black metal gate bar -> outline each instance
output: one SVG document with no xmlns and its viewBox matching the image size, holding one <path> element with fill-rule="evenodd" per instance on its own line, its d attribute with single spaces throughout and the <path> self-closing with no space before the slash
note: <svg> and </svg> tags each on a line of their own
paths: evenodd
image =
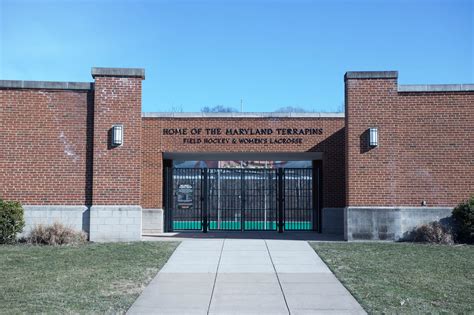
<svg viewBox="0 0 474 315">
<path fill-rule="evenodd" d="M 321 231 L 322 227 L 321 221 L 322 215 L 321 209 L 323 208 L 322 197 L 322 175 L 323 177 L 322 170 L 322 161 L 318 160 L 312 162 L 313 172 L 313 213 L 315 214 L 313 217 L 313 230 Z"/>
<path fill-rule="evenodd" d="M 285 183 L 283 179 L 284 177 L 284 169 L 279 168 L 281 169 L 278 169 L 278 174 L 277 178 L 278 186 L 278 200 L 278 232 L 281 233 L 284 231 L 285 217 L 284 218 L 285 212 L 284 185 Z"/>
<path fill-rule="evenodd" d="M 174 168 L 168 167 L 164 168 L 164 180 L 163 191 L 164 189 L 163 198 L 165 208 L 164 215 L 164 223 L 165 221 L 164 228 L 166 232 L 173 231 L 172 223 L 173 221 L 172 217 L 173 213 L 172 208 L 173 210 L 173 202 L 174 198 L 173 197 L 174 192 L 173 189 L 173 177 L 172 173 Z"/>
<path fill-rule="evenodd" d="M 172 230 L 202 230 L 202 203 L 200 197 L 204 191 L 202 189 L 202 183 L 203 171 L 200 169 L 186 169 L 173 169 L 172 175 L 173 179 L 172 218 Z"/>
<path fill-rule="evenodd" d="M 170 192 L 165 195 L 171 200 L 166 200 L 168 230 L 235 230 L 277 230 L 281 232 L 285 230 L 313 230 L 318 222 L 315 204 L 320 199 L 315 197 L 317 185 L 313 179 L 313 169 L 298 169 L 294 168 L 280 169 L 239 169 L 225 168 L 201 169 L 169 168 L 165 173 L 165 184 Z"/>
<path fill-rule="evenodd" d="M 208 218 L 209 206 L 208 202 L 208 198 L 204 197 L 207 195 L 208 189 L 208 173 L 206 169 L 202 169 L 201 176 L 201 185 L 202 189 L 201 191 L 200 198 L 199 198 L 202 208 L 201 214 L 202 218 L 202 228 L 204 233 L 207 233 L 209 227 Z"/>
<path fill-rule="evenodd" d="M 240 193 L 241 205 L 241 209 L 245 209 L 246 205 L 246 197 L 244 193 L 245 189 L 245 174 L 243 169 L 241 169 L 240 172 L 240 189 L 241 187 Z M 245 213 L 246 212 L 241 210 L 241 228 L 242 230 L 245 225 L 246 215 Z"/>
<path fill-rule="evenodd" d="M 312 169 L 288 169 L 290 168 L 284 170 L 284 212 L 285 230 L 313 230 L 313 217 L 314 213 L 313 206 L 313 186 Z"/>
<path fill-rule="evenodd" d="M 208 190 L 207 195 L 209 207 L 208 221 L 209 221 L 209 230 L 242 230 L 242 206 L 241 169 L 207 169 L 208 175 Z"/>
<path fill-rule="evenodd" d="M 277 211 L 276 188 L 276 169 L 244 169 L 244 175 L 243 182 L 245 186 L 244 191 L 245 206 L 243 207 L 245 220 L 244 227 L 245 230 L 276 230 Z"/>
</svg>

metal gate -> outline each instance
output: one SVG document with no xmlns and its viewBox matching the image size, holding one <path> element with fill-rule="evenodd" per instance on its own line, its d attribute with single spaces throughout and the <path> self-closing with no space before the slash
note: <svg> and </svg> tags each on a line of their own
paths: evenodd
<svg viewBox="0 0 474 315">
<path fill-rule="evenodd" d="M 182 168 L 167 168 L 165 175 L 165 207 L 166 225 L 168 231 L 185 230 L 201 230 L 205 232 L 209 230 L 277 230 L 281 232 L 285 230 L 316 230 L 316 208 L 315 184 L 313 180 L 313 169 L 249 169 L 217 168 L 190 169 Z"/>
</svg>

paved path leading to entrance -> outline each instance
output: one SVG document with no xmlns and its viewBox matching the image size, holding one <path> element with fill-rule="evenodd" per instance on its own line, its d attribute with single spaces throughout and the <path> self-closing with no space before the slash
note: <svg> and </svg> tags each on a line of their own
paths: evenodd
<svg viewBox="0 0 474 315">
<path fill-rule="evenodd" d="M 188 240 L 181 243 L 163 268 L 130 308 L 127 314 L 366 314 L 360 305 L 335 277 L 306 241 L 271 240 L 247 240 L 221 239 L 219 240 Z"/>
</svg>

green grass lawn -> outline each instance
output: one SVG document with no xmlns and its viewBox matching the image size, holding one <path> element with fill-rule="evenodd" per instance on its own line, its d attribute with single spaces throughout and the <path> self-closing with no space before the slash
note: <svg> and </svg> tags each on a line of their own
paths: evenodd
<svg viewBox="0 0 474 315">
<path fill-rule="evenodd" d="M 453 246 L 404 243 L 310 243 L 316 251 L 341 281 L 352 293 L 368 313 L 410 314 L 443 313 L 470 314 L 474 313 L 474 246 Z"/>
<path fill-rule="evenodd" d="M 124 313 L 132 304 L 146 285 L 156 274 L 165 263 L 178 244 L 177 242 L 135 242 L 128 243 L 90 244 L 79 246 L 29 246 L 25 245 L 5 246 L 0 246 L 0 314 L 34 313 Z"/>
</svg>

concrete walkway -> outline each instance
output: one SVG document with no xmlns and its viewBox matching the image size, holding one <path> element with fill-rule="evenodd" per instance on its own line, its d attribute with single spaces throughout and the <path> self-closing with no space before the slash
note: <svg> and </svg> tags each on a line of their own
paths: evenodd
<svg viewBox="0 0 474 315">
<path fill-rule="evenodd" d="M 247 240 L 221 239 L 219 240 L 187 240 L 182 242 L 167 263 L 131 307 L 127 314 L 365 314 L 363 309 L 346 289 L 335 277 L 306 241 L 271 240 Z"/>
</svg>

